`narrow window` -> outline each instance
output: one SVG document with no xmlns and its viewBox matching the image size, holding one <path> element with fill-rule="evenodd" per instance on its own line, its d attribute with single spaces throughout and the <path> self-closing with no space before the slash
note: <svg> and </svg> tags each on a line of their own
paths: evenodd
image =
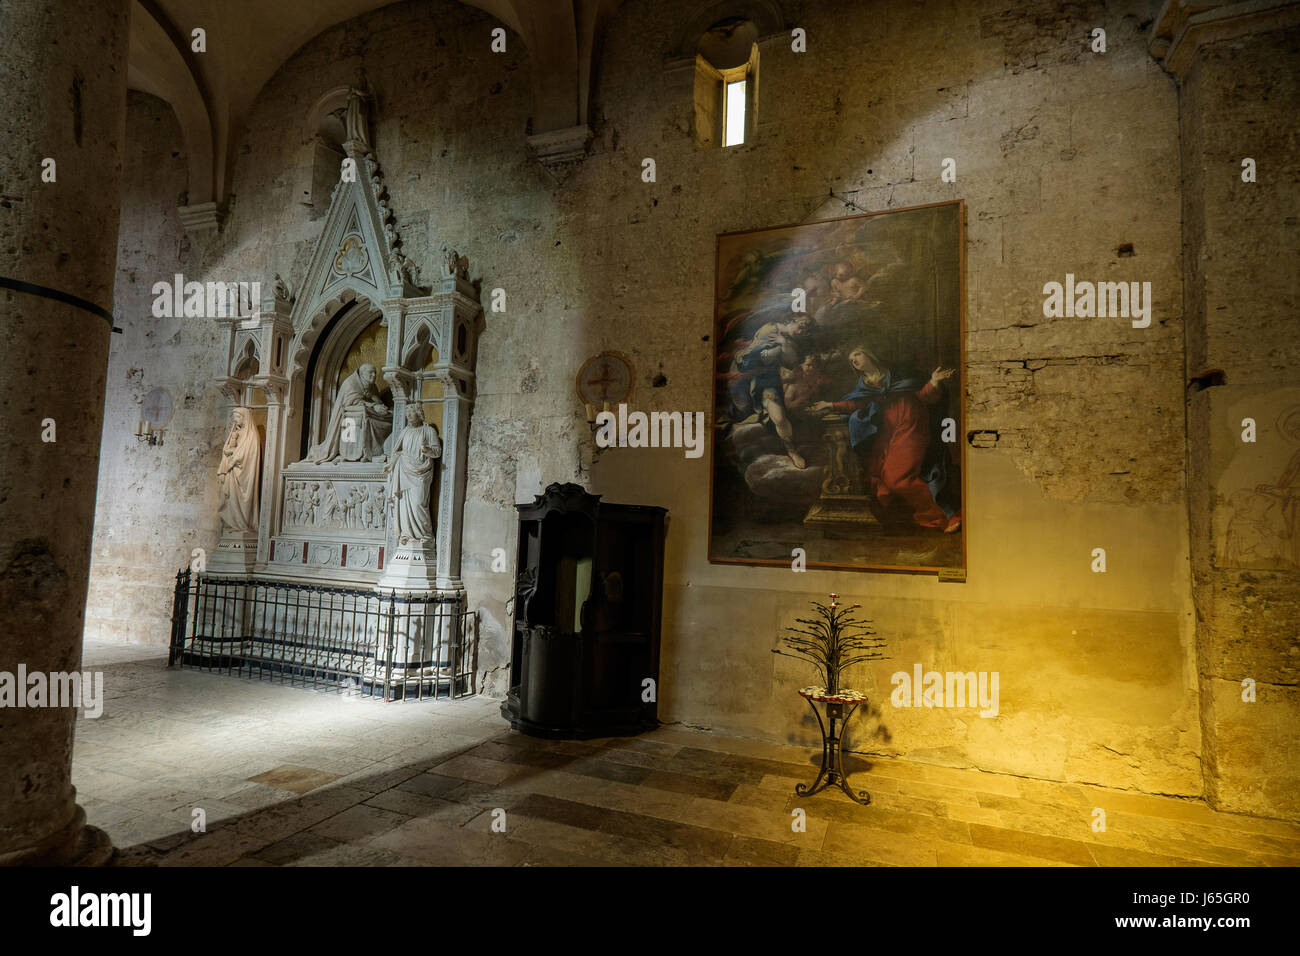
<svg viewBox="0 0 1300 956">
<path fill-rule="evenodd" d="M 733 81 L 726 84 L 724 147 L 743 144 L 745 139 L 746 80 Z"/>
<path fill-rule="evenodd" d="M 731 18 L 717 23 L 704 32 L 697 45 L 694 91 L 694 130 L 696 145 L 706 148 L 743 145 L 754 141 L 758 62 L 757 29 L 753 22 L 742 18 Z"/>
</svg>

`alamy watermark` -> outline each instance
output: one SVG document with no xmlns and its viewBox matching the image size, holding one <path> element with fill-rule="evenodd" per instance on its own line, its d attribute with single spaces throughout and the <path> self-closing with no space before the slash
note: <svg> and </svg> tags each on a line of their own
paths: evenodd
<svg viewBox="0 0 1300 956">
<path fill-rule="evenodd" d="M 260 318 L 261 302 L 261 282 L 185 281 L 183 274 L 176 274 L 173 281 L 162 280 L 154 284 L 151 291 L 155 298 L 152 307 L 152 315 L 157 318 L 191 317 L 208 318 Z"/>
<path fill-rule="evenodd" d="M 616 412 L 605 410 L 595 415 L 595 440 L 598 447 L 667 448 L 685 448 L 685 458 L 694 459 L 703 456 L 705 424 L 703 412 L 628 412 L 626 404 L 620 403 Z"/>
<path fill-rule="evenodd" d="M 985 718 L 997 717 L 999 710 L 999 672 L 924 672 L 920 663 L 914 665 L 912 674 L 902 671 L 892 674 L 891 681 L 895 688 L 890 697 L 894 707 L 981 707 L 979 716 Z"/>
<path fill-rule="evenodd" d="M 84 717 L 92 719 L 100 717 L 103 711 L 103 672 L 28 672 L 25 664 L 19 664 L 17 672 L 0 671 L 0 708 L 84 707 Z"/>
<path fill-rule="evenodd" d="M 1151 282 L 1107 282 L 1075 281 L 1074 274 L 1066 273 L 1064 284 L 1050 280 L 1043 287 L 1043 315 L 1050 318 L 1071 317 L 1087 318 L 1098 317 L 1123 317 L 1132 319 L 1131 325 L 1135 328 L 1150 327 L 1152 303 Z"/>
<path fill-rule="evenodd" d="M 151 931 L 151 894 L 147 892 L 117 893 L 81 892 L 79 886 L 73 885 L 67 893 L 56 893 L 50 897 L 51 911 L 49 919 L 51 926 L 68 928 L 85 927 L 130 927 L 134 936 L 148 936 Z"/>
</svg>

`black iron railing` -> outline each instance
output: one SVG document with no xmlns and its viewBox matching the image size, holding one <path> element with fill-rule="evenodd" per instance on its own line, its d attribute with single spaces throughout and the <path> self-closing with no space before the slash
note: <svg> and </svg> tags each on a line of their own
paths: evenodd
<svg viewBox="0 0 1300 956">
<path fill-rule="evenodd" d="M 464 597 L 412 596 L 390 591 L 310 585 L 294 582 L 212 577 L 186 569 L 176 574 L 169 664 L 365 697 L 405 700 L 472 695 L 473 653 L 478 616 L 467 608 Z"/>
</svg>

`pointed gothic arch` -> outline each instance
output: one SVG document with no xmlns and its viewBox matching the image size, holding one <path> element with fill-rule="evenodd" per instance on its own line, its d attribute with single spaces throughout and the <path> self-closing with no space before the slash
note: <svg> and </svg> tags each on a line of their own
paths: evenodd
<svg viewBox="0 0 1300 956">
<path fill-rule="evenodd" d="M 358 172 L 357 180 L 337 183 L 306 271 L 298 279 L 294 297 L 283 282 L 267 285 L 277 291 L 263 302 L 256 330 L 243 323 L 228 322 L 232 335 L 253 336 L 261 356 L 274 356 L 272 363 L 262 361 L 250 382 L 263 390 L 268 400 L 266 450 L 263 459 L 263 503 L 255 564 L 244 572 L 324 583 L 379 584 L 395 545 L 387 526 L 359 528 L 308 522 L 286 497 L 286 484 L 314 479 L 361 485 L 373 491 L 386 480 L 382 461 L 306 461 L 308 450 L 320 440 L 338 389 L 341 369 L 358 337 L 378 321 L 386 332 L 379 387 L 389 389 L 395 433 L 402 430 L 406 403 L 418 401 L 441 427 L 443 454 L 436 489 L 436 591 L 461 593 L 460 553 L 469 417 L 474 397 L 476 341 L 484 322 L 477 289 L 468 279 L 465 260 L 449 251 L 443 258 L 440 283 L 422 288 L 418 269 L 403 252 L 380 169 L 371 152 L 350 151 Z"/>
</svg>

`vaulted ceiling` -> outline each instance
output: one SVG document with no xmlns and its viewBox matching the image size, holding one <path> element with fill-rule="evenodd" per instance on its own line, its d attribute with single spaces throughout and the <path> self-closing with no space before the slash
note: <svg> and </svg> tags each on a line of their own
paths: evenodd
<svg viewBox="0 0 1300 956">
<path fill-rule="evenodd" d="M 173 106 L 185 138 L 190 167 L 187 225 L 215 226 L 229 194 L 235 151 L 253 102 L 266 82 L 304 44 L 328 28 L 388 4 L 390 0 L 134 0 L 131 29 L 128 85 L 160 97 Z M 529 51 L 534 105 L 533 133 L 542 134 L 585 128 L 601 31 L 621 0 L 461 0 L 489 14 L 521 39 Z M 204 29 L 206 52 L 192 51 L 192 30 Z"/>
</svg>

